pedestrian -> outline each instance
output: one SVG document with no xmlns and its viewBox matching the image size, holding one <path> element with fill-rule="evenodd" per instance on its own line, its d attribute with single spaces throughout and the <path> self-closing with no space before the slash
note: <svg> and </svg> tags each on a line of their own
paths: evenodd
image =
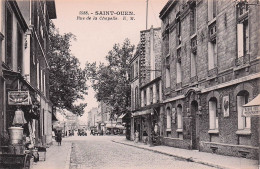
<svg viewBox="0 0 260 169">
<path fill-rule="evenodd" d="M 138 130 L 136 130 L 135 135 L 135 142 L 136 144 L 139 140 L 139 134 Z"/>
<path fill-rule="evenodd" d="M 143 134 L 143 141 L 146 145 L 148 140 L 148 135 L 146 131 L 144 131 Z"/>
<path fill-rule="evenodd" d="M 57 141 L 58 145 L 62 146 L 61 145 L 62 137 L 61 131 L 58 131 L 57 134 L 56 138 L 57 136 Z"/>
</svg>

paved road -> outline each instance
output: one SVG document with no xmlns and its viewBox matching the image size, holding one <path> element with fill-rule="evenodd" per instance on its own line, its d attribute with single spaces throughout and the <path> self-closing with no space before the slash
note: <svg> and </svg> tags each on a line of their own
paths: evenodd
<svg viewBox="0 0 260 169">
<path fill-rule="evenodd" d="M 68 141 L 72 142 L 72 148 L 70 162 L 70 169 L 111 169 L 109 168 L 117 169 L 122 168 L 126 169 L 130 168 L 141 169 L 147 168 L 152 169 L 185 169 L 189 168 L 196 169 L 200 169 L 213 168 L 208 166 L 191 162 L 186 161 L 165 155 L 133 147 L 119 144 L 111 142 L 114 137 L 106 136 L 83 136 L 79 137 L 78 136 L 74 137 L 71 137 Z"/>
</svg>

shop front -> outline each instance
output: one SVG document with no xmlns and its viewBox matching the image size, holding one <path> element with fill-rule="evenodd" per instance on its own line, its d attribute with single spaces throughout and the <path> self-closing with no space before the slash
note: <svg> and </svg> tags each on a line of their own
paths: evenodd
<svg viewBox="0 0 260 169">
<path fill-rule="evenodd" d="M 15 165 L 29 165 L 30 161 L 33 151 L 37 146 L 39 142 L 38 136 L 39 112 L 39 108 L 40 104 L 36 99 L 36 92 L 34 88 L 22 77 L 20 73 L 15 72 L 7 70 L 3 70 L 4 82 L 4 93 L 3 97 L 4 103 L 4 133 L 1 138 L 1 161 L 0 159 L 2 165 L 10 165 L 3 159 L 8 158 L 13 159 Z M 22 158 L 24 162 L 20 164 Z"/>
<path fill-rule="evenodd" d="M 160 108 L 158 107 L 156 108 L 150 108 L 146 110 L 138 111 L 134 113 L 132 119 L 134 123 L 134 131 L 133 136 L 134 134 L 136 138 L 136 132 L 138 132 L 139 140 L 141 142 L 147 143 L 150 142 L 150 143 L 155 142 L 158 144 L 160 136 Z"/>
</svg>

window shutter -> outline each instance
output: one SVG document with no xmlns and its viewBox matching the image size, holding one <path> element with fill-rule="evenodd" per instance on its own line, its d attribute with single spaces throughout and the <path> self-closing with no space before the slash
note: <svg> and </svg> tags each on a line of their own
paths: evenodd
<svg viewBox="0 0 260 169">
<path fill-rule="evenodd" d="M 238 120 L 238 129 L 244 129 L 244 125 L 243 118 L 245 117 L 242 117 L 242 113 L 243 109 L 242 105 L 245 103 L 245 100 L 243 96 L 237 96 L 237 106 Z"/>
<path fill-rule="evenodd" d="M 169 109 L 167 109 L 167 129 L 171 129 L 171 114 L 169 113 L 171 113 Z"/>
<path fill-rule="evenodd" d="M 170 87 L 170 71 L 167 67 L 166 69 L 166 88 L 169 87 Z"/>
<path fill-rule="evenodd" d="M 180 83 L 182 80 L 181 73 L 182 75 L 181 70 L 181 63 L 179 62 L 177 62 L 177 83 Z"/>
<path fill-rule="evenodd" d="M 214 48 L 212 43 L 210 41 L 208 44 L 208 70 L 210 70 L 214 68 Z"/>
<path fill-rule="evenodd" d="M 211 21 L 213 18 L 213 0 L 208 0 L 208 21 Z"/>
<path fill-rule="evenodd" d="M 243 32 L 243 24 L 237 24 L 237 48 L 238 58 L 243 56 L 244 55 L 243 50 L 244 43 L 243 40 L 243 35 L 244 37 Z"/>
<path fill-rule="evenodd" d="M 194 53 L 191 53 L 191 77 L 197 76 L 196 75 L 196 58 L 194 57 L 196 57 Z"/>
<path fill-rule="evenodd" d="M 210 129 L 215 129 L 216 127 L 216 105 L 214 104 L 217 104 L 213 101 L 209 101 L 209 122 L 210 124 L 209 125 Z"/>
<path fill-rule="evenodd" d="M 178 122 L 177 126 L 178 124 L 178 129 L 182 129 L 183 128 L 183 124 L 182 113 L 182 108 L 178 107 L 177 108 L 177 118 Z"/>
</svg>

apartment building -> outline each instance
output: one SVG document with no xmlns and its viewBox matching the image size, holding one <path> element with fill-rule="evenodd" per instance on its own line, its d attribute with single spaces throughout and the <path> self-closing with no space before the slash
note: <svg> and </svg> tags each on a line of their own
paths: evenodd
<svg viewBox="0 0 260 169">
<path fill-rule="evenodd" d="M 24 116 L 27 124 L 24 128 L 24 132 L 28 135 L 32 135 L 35 144 L 50 144 L 52 140 L 51 136 L 52 126 L 52 105 L 49 99 L 49 81 L 48 50 L 49 40 L 48 33 L 50 19 L 56 19 L 55 1 L 51 0 L 34 1 L 30 0 L 24 1 L 4 0 L 0 2 L 0 57 L 0 86 L 0 114 L 0 132 L 2 136 L 12 124 L 15 115 L 15 111 L 19 108 L 24 112 Z"/>
<path fill-rule="evenodd" d="M 249 102 L 259 94 L 259 55 L 259 7 L 254 0 L 249 2 L 225 0 L 226 1 L 208 0 L 185 0 L 181 1 L 173 0 L 169 0 L 160 13 L 162 33 L 162 82 L 164 110 L 163 133 L 163 143 L 170 146 L 215 153 L 256 159 L 258 155 L 259 145 L 259 117 L 255 116 L 243 116 L 243 105 Z"/>
</svg>

